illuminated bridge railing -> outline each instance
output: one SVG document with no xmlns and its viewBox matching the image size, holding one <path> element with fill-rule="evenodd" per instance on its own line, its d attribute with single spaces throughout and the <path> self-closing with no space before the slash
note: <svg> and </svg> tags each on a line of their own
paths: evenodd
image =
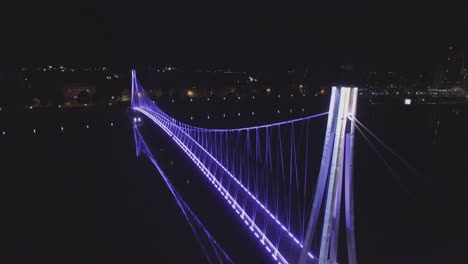
<svg viewBox="0 0 468 264">
<path fill-rule="evenodd" d="M 315 118 L 327 115 L 327 113 L 267 125 L 234 129 L 211 129 L 196 127 L 177 121 L 155 105 L 138 82 L 134 74 L 132 81 L 132 109 L 146 116 L 165 132 L 184 153 L 196 164 L 207 180 L 225 201 L 228 207 L 235 212 L 247 230 L 251 232 L 278 263 L 297 263 L 302 250 L 309 216 L 311 212 L 313 194 L 316 188 L 318 168 L 311 168 L 309 153 L 317 146 L 311 145 L 312 123 Z M 312 252 L 308 252 L 308 262 L 315 263 L 317 260 Z"/>
</svg>

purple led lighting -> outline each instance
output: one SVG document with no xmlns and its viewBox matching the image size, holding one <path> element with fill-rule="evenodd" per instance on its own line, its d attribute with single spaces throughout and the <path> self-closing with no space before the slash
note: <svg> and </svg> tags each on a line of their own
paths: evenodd
<svg viewBox="0 0 468 264">
<path fill-rule="evenodd" d="M 174 128 L 179 130 L 187 136 L 195 144 L 209 156 L 218 165 L 237 183 L 238 183 L 241 188 L 244 189 L 251 198 L 264 209 L 267 214 L 270 215 L 273 220 L 278 220 L 249 190 L 244 186 L 241 183 L 236 177 L 231 174 L 225 167 L 202 146 L 181 128 L 170 121 L 166 119 L 166 118 L 155 112 L 153 112 L 162 118 L 165 119 L 168 125 L 174 126 L 176 127 Z M 144 114 L 151 119 L 156 122 L 155 118 L 151 117 L 153 116 L 145 110 L 140 108 L 133 109 L 139 111 Z M 160 124 L 165 125 L 161 122 L 157 123 Z M 167 127 L 166 125 L 165 128 L 170 131 Z M 154 111 L 149 110 L 152 112 Z"/>
<path fill-rule="evenodd" d="M 230 205 L 232 204 L 234 208 L 238 208 L 246 218 L 250 219 L 250 222 L 256 231 L 264 236 L 262 244 L 265 244 L 265 239 L 270 246 L 276 250 L 278 249 L 266 238 L 264 233 L 259 228 L 251 219 L 243 209 L 239 206 L 235 200 L 216 178 L 193 153 L 164 123 L 143 109 L 139 108 L 134 108 L 134 110 L 138 111 L 148 117 L 167 133 L 173 140 L 192 160 L 212 183 L 212 184 L 220 187 L 216 188 L 227 201 Z M 297 238 L 290 232 L 287 229 L 257 198 L 251 193 L 217 160 L 192 138 L 183 131 L 182 132 L 187 136 L 220 166 L 236 183 L 240 185 L 257 204 L 259 204 L 262 209 L 280 226 L 282 230 L 286 231 L 292 241 L 302 248 L 303 246 Z M 288 263 L 282 255 L 278 253 L 283 262 L 284 263 Z M 178 127 L 167 120 L 168 125 L 176 126 L 177 129 L 182 130 Z M 309 257 L 314 260 L 314 257 L 309 251 Z"/>
<path fill-rule="evenodd" d="M 282 214 L 276 216 L 269 210 L 276 211 L 274 206 L 267 208 L 259 199 L 249 191 L 251 184 L 243 179 L 246 177 L 252 177 L 234 170 L 233 173 L 241 177 L 237 178 L 226 168 L 220 161 L 224 163 L 223 158 L 212 149 L 213 140 L 207 132 L 227 132 L 266 128 L 270 127 L 283 125 L 306 120 L 328 114 L 324 113 L 313 116 L 266 125 L 233 129 L 211 129 L 194 127 L 177 121 L 160 110 L 157 106 L 150 102 L 145 93 L 135 81 L 132 90 L 132 108 L 148 117 L 169 136 L 187 155 L 214 186 L 232 207 L 234 212 L 244 221 L 249 228 L 260 240 L 264 244 L 274 251 L 273 257 L 276 261 L 275 254 L 279 251 L 277 247 L 281 246 L 288 241 L 303 247 L 302 243 L 290 232 L 295 229 L 291 226 L 289 218 L 286 221 L 288 227 L 282 224 L 278 217 L 284 218 Z M 272 245 L 267 245 L 269 240 L 266 236 L 267 231 L 267 226 L 272 222 L 276 223 L 272 227 L 275 231 L 277 226 L 282 231 L 275 235 L 272 230 L 268 227 L 268 235 L 278 239 L 289 236 L 290 240 L 286 239 L 281 244 L 277 241 L 276 247 Z M 263 209 L 258 211 L 262 216 L 255 221 L 261 222 L 263 217 L 267 221 L 262 232 L 256 224 L 243 208 L 252 210 L 252 202 L 256 212 L 253 213 L 255 219 L 258 207 Z M 246 198 L 242 207 L 236 201 Z M 309 258 L 314 258 L 312 254 L 308 252 Z M 283 232 L 288 236 L 282 236 Z M 256 193 L 258 190 L 251 189 Z M 236 193 L 235 199 L 232 194 Z M 142 122 L 138 118 L 137 122 Z M 239 193 L 239 189 L 244 190 Z M 242 194 L 238 198 L 238 193 Z M 219 160 L 213 156 L 217 156 Z M 245 206 L 247 202 L 249 206 Z"/>
<path fill-rule="evenodd" d="M 278 218 L 273 215 L 245 186 L 231 173 L 214 157 L 208 151 L 189 135 L 181 128 L 163 116 L 151 110 L 150 111 L 154 113 L 159 117 L 165 120 L 159 120 L 144 109 L 136 107 L 135 106 L 134 110 L 138 111 L 145 115 L 152 120 L 174 139 L 175 138 L 174 133 L 162 122 L 166 121 L 167 125 L 173 126 L 175 130 L 176 129 L 180 131 L 192 141 L 196 145 L 202 150 L 219 166 L 251 197 L 266 213 L 268 215 L 284 230 L 287 230 L 285 226 L 280 222 Z M 293 242 L 295 242 L 298 246 L 302 248 L 303 246 L 295 236 L 291 232 L 287 231 Z M 181 149 L 189 149 L 180 139 L 178 141 L 183 145 Z M 200 168 L 201 161 L 197 158 L 195 162 Z M 185 152 L 191 157 L 196 157 L 191 151 L 189 153 Z M 203 166 L 202 172 L 206 174 L 204 170 L 209 170 Z"/>
<path fill-rule="evenodd" d="M 157 108 L 159 112 L 155 111 L 151 109 L 145 109 L 155 114 L 168 121 L 174 123 L 170 125 L 173 125 L 186 131 L 194 131 L 217 132 L 236 132 L 248 130 L 252 130 L 259 129 L 284 125 L 309 120 L 314 118 L 323 116 L 328 115 L 328 112 L 325 112 L 305 117 L 289 120 L 274 123 L 263 125 L 247 127 L 231 129 L 223 129 L 215 128 L 213 129 L 209 128 L 205 128 L 193 126 L 177 121 L 173 118 L 168 117 L 168 115 L 158 108 Z M 139 107 L 133 107 L 134 110 L 143 109 Z M 171 119 L 173 120 L 167 120 Z"/>
<path fill-rule="evenodd" d="M 142 152 L 141 147 L 143 145 L 143 152 L 150 160 L 156 168 L 166 184 L 171 193 L 174 197 L 179 207 L 185 216 L 192 230 L 199 241 L 201 243 L 200 237 L 195 228 L 193 224 L 197 224 L 202 230 L 204 235 L 208 238 L 210 245 L 214 251 L 214 254 L 218 261 L 222 262 L 233 263 L 233 262 L 229 257 L 209 233 L 198 218 L 197 218 L 193 212 L 177 192 L 174 187 L 149 150 L 146 145 L 146 144 L 139 133 L 137 128 L 138 127 L 134 126 L 134 132 L 136 148 L 138 153 Z M 209 261 L 212 262 L 211 257 L 205 247 L 202 246 L 202 250 Z M 191 221 L 190 217 L 194 219 Z"/>
<path fill-rule="evenodd" d="M 237 202 L 229 193 L 216 178 L 205 166 L 187 147 L 182 141 L 171 132 L 167 127 L 154 117 L 147 115 L 147 116 L 162 128 L 184 152 L 191 158 L 194 163 L 200 164 L 200 170 L 204 173 L 206 177 L 213 180 L 212 184 L 214 185 L 215 183 L 219 186 L 221 190 L 218 190 L 221 194 L 224 193 L 225 197 L 229 204 L 233 204 L 235 208 L 242 212 L 244 216 L 244 221 L 247 221 L 252 228 L 256 231 L 252 231 L 262 235 L 261 243 L 265 245 L 266 243 L 270 248 L 274 248 L 277 252 L 277 249 L 274 245 L 265 235 L 261 230 L 242 208 Z M 278 257 L 282 263 L 286 264 L 288 262 L 278 251 Z M 140 109 L 135 109 L 141 112 L 146 115 L 147 114 Z"/>
</svg>

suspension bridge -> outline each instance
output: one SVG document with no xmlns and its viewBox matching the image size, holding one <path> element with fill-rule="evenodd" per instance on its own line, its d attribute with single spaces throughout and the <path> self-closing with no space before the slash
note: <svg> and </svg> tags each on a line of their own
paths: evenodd
<svg viewBox="0 0 468 264">
<path fill-rule="evenodd" d="M 358 124 L 355 119 L 358 89 L 346 87 L 332 87 L 329 108 L 327 112 L 281 122 L 257 126 L 228 129 L 219 128 L 213 129 L 193 126 L 179 121 L 167 114 L 154 103 L 137 80 L 136 72 L 132 71 L 131 109 L 145 116 L 169 136 L 173 142 L 199 169 L 206 181 L 218 194 L 219 198 L 225 201 L 227 210 L 232 210 L 239 219 L 239 228 L 251 233 L 271 257 L 273 263 L 320 263 L 337 263 L 340 223 L 345 222 L 347 253 L 347 262 L 353 264 L 357 262 L 355 245 L 353 187 L 353 154 L 355 129 Z M 232 263 L 231 259 L 185 202 L 152 154 L 139 129 L 136 118 L 133 126 L 137 155 L 145 154 L 156 167 L 188 221 L 204 252 L 209 263 Z M 315 120 L 327 118 L 327 122 L 322 153 L 318 168 L 313 168 L 310 154 L 315 147 L 311 142 L 309 133 L 313 132 Z M 344 221 L 339 220 L 344 212 Z"/>
</svg>

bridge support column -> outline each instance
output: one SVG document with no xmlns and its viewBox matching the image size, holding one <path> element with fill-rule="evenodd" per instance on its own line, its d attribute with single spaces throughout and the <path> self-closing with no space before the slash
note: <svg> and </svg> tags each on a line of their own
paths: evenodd
<svg viewBox="0 0 468 264">
<path fill-rule="evenodd" d="M 320 264 L 337 264 L 338 240 L 342 196 L 343 174 L 345 177 L 344 185 L 345 193 L 345 214 L 347 235 L 348 251 L 348 262 L 352 264 L 356 263 L 354 232 L 352 178 L 354 128 L 352 122 L 349 121 L 348 116 L 355 114 L 357 98 L 357 88 L 351 88 L 345 87 L 339 88 L 333 87 L 330 102 L 330 107 L 321 166 L 317 185 L 308 226 L 306 233 L 303 249 L 298 263 L 303 264 L 308 263 L 307 253 L 309 252 L 311 243 L 314 237 L 323 201 L 324 195 L 326 193 L 325 209 L 318 262 Z"/>
</svg>

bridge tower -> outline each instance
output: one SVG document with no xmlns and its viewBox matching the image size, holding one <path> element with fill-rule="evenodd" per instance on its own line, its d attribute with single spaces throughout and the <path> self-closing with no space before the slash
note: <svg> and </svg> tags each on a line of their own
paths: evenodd
<svg viewBox="0 0 468 264">
<path fill-rule="evenodd" d="M 337 264 L 338 239 L 340 216 L 342 209 L 341 203 L 343 199 L 343 182 L 344 184 L 344 206 L 349 264 L 356 264 L 354 223 L 353 180 L 353 159 L 354 137 L 355 130 L 353 122 L 347 116 L 354 116 L 356 111 L 357 96 L 358 88 L 343 87 L 339 88 L 333 87 L 331 95 L 325 140 L 317 186 L 304 242 L 304 246 L 301 252 L 298 263 L 303 264 L 308 263 L 307 252 L 309 252 L 311 243 L 316 231 L 317 224 L 323 202 L 324 195 L 326 195 L 325 207 L 323 217 L 323 224 L 320 247 L 320 252 L 318 262 L 320 264 Z"/>
</svg>

